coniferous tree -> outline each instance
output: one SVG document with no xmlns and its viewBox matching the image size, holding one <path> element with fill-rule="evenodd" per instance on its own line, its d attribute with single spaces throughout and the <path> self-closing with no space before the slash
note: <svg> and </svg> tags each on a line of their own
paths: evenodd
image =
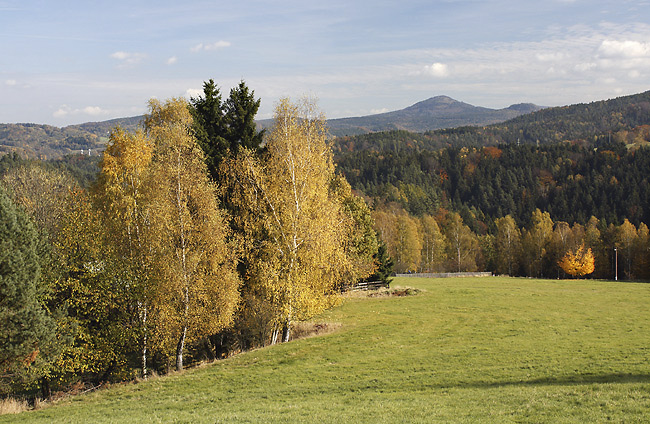
<svg viewBox="0 0 650 424">
<path fill-rule="evenodd" d="M 225 158 L 235 156 L 242 147 L 256 151 L 259 151 L 264 135 L 264 131 L 257 131 L 255 117 L 260 105 L 260 100 L 255 100 L 254 91 L 250 91 L 243 80 L 236 87 L 232 89 L 227 100 L 223 103 L 220 91 L 212 79 L 204 83 L 203 97 L 190 99 L 190 111 L 193 118 L 192 128 L 198 143 L 203 150 L 208 171 L 213 181 L 219 181 L 219 167 Z"/>
<path fill-rule="evenodd" d="M 244 81 L 240 81 L 237 87 L 231 89 L 229 96 L 225 103 L 225 120 L 227 127 L 226 137 L 229 143 L 231 154 L 235 155 L 239 152 L 240 148 L 246 148 L 255 151 L 259 150 L 263 140 L 265 131 L 264 130 L 258 131 L 255 120 L 261 101 L 260 99 L 255 100 L 254 91 L 249 90 Z"/>
<path fill-rule="evenodd" d="M 203 97 L 193 98 L 190 101 L 190 109 L 193 119 L 193 129 L 197 142 L 204 152 L 206 165 L 213 180 L 217 179 L 218 173 L 219 165 L 224 157 L 225 157 L 230 146 L 226 139 L 227 131 L 227 125 L 225 120 L 221 94 L 219 89 L 212 79 L 204 83 Z"/>
<path fill-rule="evenodd" d="M 8 390 L 8 383 L 25 380 L 29 374 L 29 369 L 39 355 L 47 354 L 46 349 L 56 335 L 56 322 L 44 306 L 44 299 L 48 292 L 48 288 L 42 277 L 42 269 L 46 256 L 45 248 L 38 232 L 25 213 L 12 202 L 0 186 L 0 320 L 2 327 L 0 334 L 0 393 Z"/>
<path fill-rule="evenodd" d="M 380 242 L 377 252 L 373 257 L 376 267 L 374 273 L 366 278 L 365 281 L 372 282 L 377 281 L 381 281 L 386 284 L 389 285 L 392 280 L 389 276 L 393 273 L 394 263 L 393 259 L 389 256 L 387 247 L 385 243 Z"/>
</svg>

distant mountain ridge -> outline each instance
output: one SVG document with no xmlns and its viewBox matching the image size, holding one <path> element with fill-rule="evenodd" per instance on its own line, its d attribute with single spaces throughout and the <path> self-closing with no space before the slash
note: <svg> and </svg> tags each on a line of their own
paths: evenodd
<svg viewBox="0 0 650 424">
<path fill-rule="evenodd" d="M 650 142 L 644 134 L 646 126 L 650 127 L 650 91 L 642 93 L 584 104 L 547 108 L 527 103 L 517 104 L 498 110 L 480 107 L 457 101 L 447 96 L 432 97 L 401 110 L 374 115 L 327 120 L 331 135 L 341 137 L 334 145 L 338 150 L 377 149 L 386 143 L 399 147 L 402 143 L 397 139 L 404 139 L 406 144 L 422 148 L 437 148 L 454 145 L 475 145 L 528 142 L 539 143 L 578 140 L 592 140 L 603 135 L 636 138 L 644 142 Z M 141 116 L 98 122 L 93 122 L 61 128 L 36 124 L 0 124 L 0 155 L 15 152 L 25 157 L 55 159 L 71 153 L 98 154 L 105 146 L 111 129 L 119 126 L 127 130 L 133 130 L 141 124 Z M 258 121 L 259 126 L 270 126 L 273 120 Z"/>
<path fill-rule="evenodd" d="M 475 106 L 455 100 L 447 96 L 436 96 L 420 102 L 401 110 L 366 116 L 335 119 L 327 120 L 330 135 L 334 137 L 364 134 L 394 130 L 403 130 L 411 132 L 423 132 L 438 129 L 472 125 L 482 126 L 502 122 L 543 108 L 532 104 L 521 104 L 498 110 Z M 39 124 L 0 124 L 0 154 L 16 152 L 22 156 L 36 158 L 55 158 L 74 153 L 85 151 L 91 154 L 103 150 L 111 130 L 118 126 L 128 131 L 133 131 L 141 125 L 143 115 L 97 122 L 90 122 L 61 128 Z M 258 121 L 259 127 L 269 127 L 272 123 L 271 119 Z"/>
<path fill-rule="evenodd" d="M 630 150 L 650 145 L 650 91 L 642 93 L 589 103 L 558 107 L 546 108 L 532 113 L 524 114 L 504 122 L 481 126 L 463 126 L 416 133 L 402 130 L 395 130 L 340 137 L 332 144 L 336 154 L 344 154 L 365 151 L 381 152 L 386 151 L 398 152 L 402 150 L 438 150 L 447 147 L 479 147 L 488 145 L 511 144 L 538 144 L 566 142 L 577 144 L 590 144 L 596 146 L 608 145 L 612 142 L 624 143 Z M 511 108 L 519 108 L 518 104 Z"/>
<path fill-rule="evenodd" d="M 483 126 L 503 122 L 525 114 L 534 112 L 543 109 L 543 107 L 528 103 L 512 105 L 503 109 L 493 109 L 475 106 L 453 99 L 447 96 L 436 96 L 400 110 L 373 115 L 328 120 L 327 123 L 331 134 L 335 136 L 355 135 L 373 132 L 396 130 L 403 130 L 411 132 L 420 132 L 465 126 Z"/>
</svg>

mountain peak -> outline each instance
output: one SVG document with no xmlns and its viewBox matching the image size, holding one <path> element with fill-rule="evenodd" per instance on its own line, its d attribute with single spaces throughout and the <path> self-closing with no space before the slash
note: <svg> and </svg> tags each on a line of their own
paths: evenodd
<svg viewBox="0 0 650 424">
<path fill-rule="evenodd" d="M 330 132 L 333 136 L 349 135 L 388 130 L 405 130 L 413 132 L 418 132 L 463 126 L 486 125 L 502 122 L 526 113 L 541 109 L 535 105 L 527 104 L 514 105 L 504 109 L 493 109 L 476 106 L 456 100 L 446 95 L 438 95 L 419 102 L 400 110 L 362 117 L 334 119 L 328 121 Z"/>
</svg>

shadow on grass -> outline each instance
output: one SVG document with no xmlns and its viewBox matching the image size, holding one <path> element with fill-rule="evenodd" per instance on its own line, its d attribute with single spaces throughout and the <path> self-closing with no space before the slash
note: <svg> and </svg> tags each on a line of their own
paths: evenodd
<svg viewBox="0 0 650 424">
<path fill-rule="evenodd" d="M 545 377 L 528 380 L 493 382 L 470 382 L 454 384 L 444 384 L 434 385 L 434 387 L 443 389 L 456 388 L 490 388 L 513 387 L 559 386 L 580 385 L 605 384 L 650 383 L 650 374 L 610 373 L 608 374 L 578 374 L 561 377 Z"/>
</svg>

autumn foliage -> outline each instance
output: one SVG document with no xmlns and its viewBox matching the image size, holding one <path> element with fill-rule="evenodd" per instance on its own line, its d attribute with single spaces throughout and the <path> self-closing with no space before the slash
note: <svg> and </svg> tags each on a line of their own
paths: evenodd
<svg viewBox="0 0 650 424">
<path fill-rule="evenodd" d="M 595 260 L 591 248 L 585 249 L 584 243 L 574 251 L 567 252 L 557 264 L 568 274 L 575 277 L 581 277 L 592 273 L 595 269 Z"/>
</svg>

